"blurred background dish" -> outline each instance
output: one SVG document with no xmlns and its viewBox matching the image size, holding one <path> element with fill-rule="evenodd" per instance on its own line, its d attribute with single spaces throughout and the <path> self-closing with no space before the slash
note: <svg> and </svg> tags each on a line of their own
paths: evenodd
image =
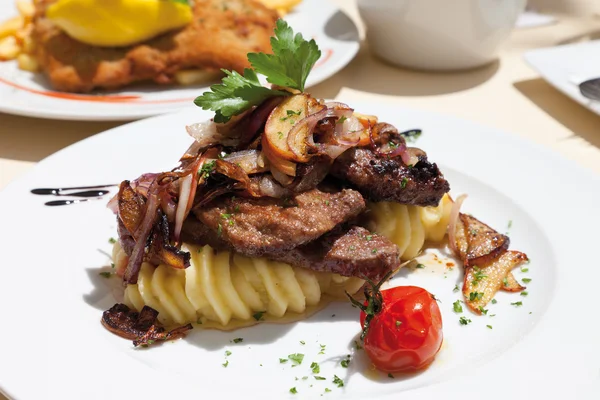
<svg viewBox="0 0 600 400">
<path fill-rule="evenodd" d="M 452 0 L 358 0 L 359 11 L 366 25 L 368 45 L 376 55 L 390 63 L 415 69 L 436 70 L 453 70 L 473 68 L 489 63 L 496 59 L 499 47 L 508 37 L 513 28 L 518 17 L 525 10 L 526 0 Z"/>
<path fill-rule="evenodd" d="M 138 83 L 113 90 L 95 91 L 91 93 L 72 93 L 57 89 L 48 78 L 39 72 L 40 64 L 37 57 L 35 37 L 31 34 L 35 10 L 30 2 L 19 0 L 16 6 L 9 1 L 0 3 L 0 15 L 8 21 L 0 25 L 0 60 L 11 60 L 0 63 L 0 112 L 36 117 L 73 120 L 131 120 L 169 112 L 193 105 L 194 98 L 207 90 L 210 84 L 217 83 L 221 75 L 217 68 L 181 68 L 174 71 L 167 81 L 167 86 L 154 83 Z M 352 60 L 359 50 L 359 36 L 358 29 L 354 22 L 331 3 L 317 0 L 260 0 L 274 10 L 275 19 L 278 12 L 298 32 L 317 41 L 323 53 L 307 83 L 309 87 L 329 78 Z M 76 79 L 68 84 L 84 91 L 90 88 Z M 115 67 L 111 61 L 101 65 Z M 239 4 L 237 0 L 224 3 Z M 240 67 L 231 69 L 243 69 L 244 65 L 238 63 Z M 225 47 L 215 52 L 225 52 Z M 58 71 L 70 70 L 54 68 Z M 64 40 L 73 41 L 63 36 Z M 251 48 L 247 51 L 256 51 Z"/>
</svg>

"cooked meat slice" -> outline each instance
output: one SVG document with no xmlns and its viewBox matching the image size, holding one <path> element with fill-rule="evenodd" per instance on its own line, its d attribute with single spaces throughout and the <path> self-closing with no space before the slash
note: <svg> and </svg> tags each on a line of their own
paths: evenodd
<svg viewBox="0 0 600 400">
<path fill-rule="evenodd" d="M 364 199 L 358 192 L 348 189 L 331 193 L 316 188 L 296 195 L 289 199 L 280 199 L 264 198 L 254 199 L 234 197 L 221 198 L 199 210 L 194 210 L 195 216 L 211 230 L 213 235 L 220 237 L 240 253 L 250 256 L 260 256 L 266 253 L 271 254 L 283 253 L 302 244 L 310 242 L 360 214 L 366 207 Z"/>
<path fill-rule="evenodd" d="M 352 277 L 367 278 L 377 282 L 381 279 L 391 270 L 397 268 L 400 264 L 399 251 L 396 245 L 383 236 L 372 233 L 361 227 L 353 227 L 347 231 L 328 234 L 318 240 L 283 253 L 266 256 L 269 258 L 284 262 L 294 266 L 302 267 L 317 271 L 337 273 L 343 276 Z"/>
<path fill-rule="evenodd" d="M 208 245 L 214 249 L 220 250 L 230 248 L 229 244 L 220 237 L 202 222 L 197 219 L 194 215 L 190 215 L 184 222 L 182 229 L 181 236 L 183 242 L 186 243 L 201 245 Z"/>
<path fill-rule="evenodd" d="M 170 331 L 166 331 L 163 327 L 159 326 L 157 320 L 158 312 L 151 307 L 145 306 L 139 313 L 132 310 L 127 306 L 119 303 L 115 305 L 108 310 L 104 311 L 101 320 L 103 326 L 113 333 L 127 339 L 133 340 L 134 346 L 145 345 L 150 345 L 157 341 L 171 340 L 183 337 L 187 332 L 193 328 L 191 324 L 178 327 Z"/>
<path fill-rule="evenodd" d="M 117 88 L 138 81 L 152 80 L 158 83 L 171 83 L 175 72 L 185 69 L 197 68 L 217 70 L 223 68 L 240 72 L 248 66 L 247 52 L 270 52 L 270 41 L 278 14 L 255 0 L 194 0 L 194 21 L 182 29 L 173 31 L 140 44 L 122 48 L 90 46 L 71 38 L 44 16 L 46 7 L 56 0 L 39 0 L 37 4 L 37 10 L 34 26 L 37 56 L 53 87 L 58 90 L 73 92 L 88 92 L 95 88 Z"/>
<path fill-rule="evenodd" d="M 449 184 L 443 176 L 435 163 L 430 163 L 425 156 L 421 156 L 418 163 L 412 167 L 405 166 L 400 157 L 387 158 L 378 155 L 368 148 L 353 148 L 348 150 L 335 160 L 330 173 L 337 178 L 348 182 L 369 200 L 374 201 L 391 201 L 406 204 L 421 206 L 437 206 L 443 195 L 450 190 Z"/>
</svg>

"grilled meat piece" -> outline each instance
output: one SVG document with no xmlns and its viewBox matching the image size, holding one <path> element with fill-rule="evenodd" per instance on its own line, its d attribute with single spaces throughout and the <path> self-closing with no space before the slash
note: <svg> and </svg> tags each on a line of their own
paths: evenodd
<svg viewBox="0 0 600 400">
<path fill-rule="evenodd" d="M 167 33 L 140 44 L 122 48 L 93 46 L 82 43 L 70 37 L 45 17 L 45 9 L 56 0 L 41 0 L 37 3 L 37 11 L 34 23 L 37 56 L 53 87 L 58 90 L 72 92 L 88 92 L 96 88 L 117 88 L 139 81 L 153 80 L 158 83 L 171 83 L 175 72 L 187 69 L 216 69 L 224 68 L 242 73 L 244 68 L 249 67 L 247 52 L 271 52 L 270 41 L 278 16 L 276 12 L 253 0 L 194 0 L 194 19 L 187 27 Z"/>
<path fill-rule="evenodd" d="M 133 311 L 126 305 L 118 303 L 109 309 L 103 312 L 101 321 L 104 327 L 113 333 L 127 339 L 133 340 L 134 346 L 145 345 L 151 344 L 157 341 L 171 340 L 183 337 L 187 331 L 194 329 L 190 323 L 167 332 L 163 327 L 158 326 L 157 317 L 159 312 L 150 307 L 144 306 L 140 313 Z"/>
<path fill-rule="evenodd" d="M 367 278 L 377 282 L 384 277 L 387 273 L 400 265 L 399 251 L 396 245 L 381 235 L 373 234 L 364 228 L 355 226 L 346 231 L 331 233 L 317 240 L 286 252 L 267 256 L 269 258 L 296 266 L 318 271 L 336 273 L 343 276 L 350 277 Z"/>
<path fill-rule="evenodd" d="M 332 193 L 315 188 L 287 199 L 257 198 L 222 198 L 194 212 L 195 216 L 210 229 L 210 235 L 216 236 L 229 243 L 233 249 L 246 256 L 260 256 L 264 254 L 274 254 L 283 253 L 298 246 L 312 241 L 363 212 L 366 206 L 364 199 L 358 192 L 348 189 Z"/>
<path fill-rule="evenodd" d="M 443 176 L 435 163 L 430 163 L 425 156 L 420 156 L 417 164 L 412 167 L 405 166 L 400 157 L 387 158 L 378 155 L 368 148 L 351 148 L 336 159 L 330 171 L 331 175 L 343 181 L 348 182 L 370 201 L 391 201 L 403 204 L 422 206 L 437 206 L 443 195 L 450 190 L 449 184 Z"/>
</svg>

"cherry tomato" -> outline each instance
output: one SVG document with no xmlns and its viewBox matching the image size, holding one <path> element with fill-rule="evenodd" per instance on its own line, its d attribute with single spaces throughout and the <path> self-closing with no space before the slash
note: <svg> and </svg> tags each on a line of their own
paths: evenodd
<svg viewBox="0 0 600 400">
<path fill-rule="evenodd" d="M 433 361 L 441 346 L 443 338 L 441 313 L 434 297 L 427 291 L 421 288 L 412 286 L 402 286 L 380 291 L 383 301 L 380 312 L 376 313 L 371 320 L 366 334 L 364 338 L 364 348 L 370 359 L 377 368 L 386 372 L 406 372 L 418 370 L 426 367 Z M 359 318 L 364 330 L 366 315 L 364 310 Z"/>
</svg>

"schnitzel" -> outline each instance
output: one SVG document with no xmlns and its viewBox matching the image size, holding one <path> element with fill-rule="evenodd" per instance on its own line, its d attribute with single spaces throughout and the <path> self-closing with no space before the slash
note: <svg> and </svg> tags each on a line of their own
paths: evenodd
<svg viewBox="0 0 600 400">
<path fill-rule="evenodd" d="M 41 66 L 55 89 L 70 92 L 89 92 L 96 88 L 115 89 L 136 82 L 149 80 L 162 84 L 172 83 L 176 72 L 188 69 L 216 70 L 222 68 L 242 73 L 244 68 L 249 67 L 247 52 L 261 52 L 270 53 L 270 41 L 278 16 L 277 12 L 254 0 L 194 0 L 194 20 L 184 28 L 167 33 L 142 43 L 127 47 L 100 47 L 84 44 L 70 37 L 45 17 L 45 9 L 56 0 L 37 0 L 33 34 L 37 44 L 36 55 Z"/>
</svg>

